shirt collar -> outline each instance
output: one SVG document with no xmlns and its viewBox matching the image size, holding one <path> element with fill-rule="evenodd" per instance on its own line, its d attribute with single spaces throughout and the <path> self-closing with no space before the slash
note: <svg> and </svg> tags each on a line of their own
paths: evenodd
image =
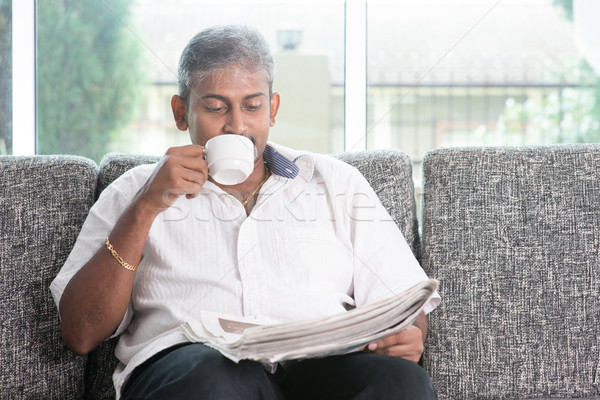
<svg viewBox="0 0 600 400">
<path fill-rule="evenodd" d="M 298 152 L 280 145 L 268 142 L 263 153 L 263 158 L 266 164 L 272 172 L 274 174 L 287 178 L 294 179 L 298 176 L 309 182 L 312 179 L 314 171 L 314 159 L 310 154 Z"/>
</svg>

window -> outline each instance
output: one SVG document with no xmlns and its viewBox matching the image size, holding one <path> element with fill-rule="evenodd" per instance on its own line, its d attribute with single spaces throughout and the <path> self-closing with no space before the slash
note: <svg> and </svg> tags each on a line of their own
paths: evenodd
<svg viewBox="0 0 600 400">
<path fill-rule="evenodd" d="M 59 152 L 78 153 L 98 160 L 108 151 L 162 154 L 168 146 L 190 143 L 188 135 L 176 129 L 170 109 L 170 97 L 177 92 L 177 64 L 181 51 L 191 37 L 201 29 L 218 24 L 243 23 L 258 27 L 270 43 L 276 60 L 275 90 L 281 92 L 282 102 L 276 125 L 271 132 L 271 139 L 285 145 L 322 152 L 343 151 L 344 47 L 344 2 L 338 1 L 304 2 L 285 2 L 203 1 L 118 0 L 69 2 L 68 8 L 63 0 L 46 0 L 37 4 L 37 29 L 38 63 L 37 75 L 38 153 L 46 154 Z"/>
<path fill-rule="evenodd" d="M 429 149 L 446 146 L 485 145 L 521 145 L 569 142 L 594 142 L 600 140 L 599 109 L 599 78 L 584 61 L 575 41 L 571 11 L 572 1 L 522 0 L 488 1 L 472 0 L 368 0 L 368 48 L 367 148 L 401 148 L 414 159 L 415 181 L 420 179 L 420 160 Z"/>
<path fill-rule="evenodd" d="M 116 0 L 68 2 L 61 0 L 0 2 L 0 31 L 0 61 L 0 84 L 3 88 L 0 101 L 0 153 L 77 153 L 98 160 L 108 151 L 162 154 L 167 146 L 188 143 L 188 136 L 175 128 L 170 111 L 170 96 L 176 92 L 176 65 L 183 46 L 198 30 L 213 24 L 248 23 L 260 29 L 271 43 L 277 62 L 275 89 L 282 93 L 282 107 L 270 139 L 289 146 L 323 152 L 399 147 L 415 161 L 415 179 L 420 177 L 420 160 L 427 151 L 440 146 L 541 144 L 567 142 L 595 142 L 600 140 L 600 88 L 598 76 L 586 61 L 600 70 L 596 30 L 580 29 L 586 17 L 597 14 L 580 10 L 597 2 L 574 0 L 295 0 L 268 0 L 257 2 L 234 0 Z M 11 56 L 11 20 L 20 21 L 12 30 L 16 42 L 12 70 L 4 67 Z M 37 99 L 37 107 L 12 105 Z M 37 42 L 25 37 L 37 28 Z M 19 91 L 10 92 L 11 82 L 18 82 Z M 26 86 L 37 75 L 36 86 Z M 37 54 L 34 59 L 33 43 L 37 43 Z M 31 133 L 37 129 L 37 143 Z"/>
</svg>

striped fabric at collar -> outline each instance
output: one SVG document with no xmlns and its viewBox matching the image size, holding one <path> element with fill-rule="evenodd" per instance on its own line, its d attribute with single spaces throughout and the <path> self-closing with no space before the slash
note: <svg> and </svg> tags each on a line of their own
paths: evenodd
<svg viewBox="0 0 600 400">
<path fill-rule="evenodd" d="M 267 145 L 265 148 L 263 155 L 263 159 L 268 167 L 272 172 L 272 173 L 283 177 L 292 179 L 296 178 L 299 172 L 299 167 L 292 161 L 287 158 L 271 146 Z"/>
</svg>

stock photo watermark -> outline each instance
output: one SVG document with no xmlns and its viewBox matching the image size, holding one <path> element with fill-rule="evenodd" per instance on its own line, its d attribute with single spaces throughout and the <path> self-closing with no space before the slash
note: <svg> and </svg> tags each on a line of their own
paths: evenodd
<svg viewBox="0 0 600 400">
<path fill-rule="evenodd" d="M 256 210 L 246 216 L 246 211 L 239 200 L 242 196 L 235 193 L 217 192 L 210 190 L 203 190 L 193 199 L 187 199 L 183 196 L 173 203 L 172 198 L 173 193 L 168 191 L 163 195 L 166 203 L 172 203 L 170 207 L 162 213 L 162 220 L 175 222 L 187 219 L 191 215 L 196 221 L 205 222 L 216 220 L 223 222 L 235 221 L 246 217 L 258 222 L 284 222 L 288 221 L 307 222 L 316 222 L 326 220 L 330 222 L 334 222 L 339 219 L 355 222 L 393 222 L 392 217 L 384 210 L 374 193 L 360 192 L 329 193 L 323 184 L 318 184 L 316 190 L 304 189 L 291 193 L 283 193 L 279 191 L 262 193 L 256 206 Z M 263 206 L 270 208 L 267 212 L 260 212 Z"/>
</svg>

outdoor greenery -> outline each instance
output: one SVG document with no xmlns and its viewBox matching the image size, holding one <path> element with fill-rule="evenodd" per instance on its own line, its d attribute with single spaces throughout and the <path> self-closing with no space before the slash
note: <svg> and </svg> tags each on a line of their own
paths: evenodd
<svg viewBox="0 0 600 400">
<path fill-rule="evenodd" d="M 136 103 L 140 97 L 144 81 L 141 44 L 130 28 L 130 0 L 45 0 L 37 2 L 37 128 L 38 134 L 37 153 L 42 154 L 70 153 L 86 156 L 98 161 L 110 148 L 110 143 L 118 139 L 127 123 L 132 120 Z"/>
<path fill-rule="evenodd" d="M 562 8 L 565 13 L 566 17 L 570 20 L 572 20 L 573 16 L 573 0 L 552 0 L 553 5 L 557 6 Z"/>
<path fill-rule="evenodd" d="M 145 89 L 149 85 L 147 81 L 148 63 L 143 59 L 142 42 L 133 32 L 137 31 L 130 14 L 134 0 L 37 0 L 37 110 L 31 110 L 31 118 L 37 118 L 37 153 L 42 154 L 68 153 L 84 155 L 98 161 L 106 152 L 116 150 L 132 136 L 125 130 L 129 122 L 134 121 Z M 564 60 L 568 66 L 547 81 L 556 84 L 552 89 L 544 88 L 544 94 L 508 98 L 494 129 L 492 124 L 483 125 L 474 132 L 469 131 L 480 143 L 511 145 L 574 142 L 600 142 L 600 79 L 584 60 Z M 12 153 L 12 95 L 11 0 L 0 0 L 0 154 Z M 566 19 L 573 19 L 573 0 L 548 0 Z M 495 111 L 492 120 L 499 114 Z"/>
<path fill-rule="evenodd" d="M 500 135 L 501 143 L 509 145 L 550 143 L 575 143 L 600 142 L 600 78 L 584 59 L 565 60 L 566 72 L 557 73 L 553 81 L 558 82 L 579 82 L 578 87 L 568 86 L 558 87 L 550 91 L 541 102 L 531 99 L 520 102 L 511 98 L 507 100 L 505 109 L 499 118 L 495 135 Z M 557 7 L 557 11 L 562 12 L 566 18 L 572 21 L 573 15 L 573 0 L 553 0 L 553 4 Z"/>
</svg>

